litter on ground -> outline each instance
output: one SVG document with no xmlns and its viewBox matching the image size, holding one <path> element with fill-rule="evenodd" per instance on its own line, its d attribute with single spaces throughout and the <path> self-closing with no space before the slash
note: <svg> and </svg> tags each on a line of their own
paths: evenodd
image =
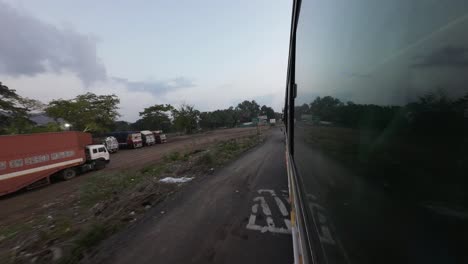
<svg viewBox="0 0 468 264">
<path fill-rule="evenodd" d="M 170 177 L 166 177 L 162 179 L 161 178 L 160 182 L 169 183 L 184 183 L 192 180 L 194 178 L 192 177 L 184 177 L 178 178 Z"/>
</svg>

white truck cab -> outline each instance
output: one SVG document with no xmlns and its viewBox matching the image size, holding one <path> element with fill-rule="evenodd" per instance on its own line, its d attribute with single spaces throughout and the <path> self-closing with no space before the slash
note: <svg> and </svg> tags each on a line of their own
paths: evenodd
<svg viewBox="0 0 468 264">
<path fill-rule="evenodd" d="M 87 162 L 102 160 L 106 162 L 109 162 L 110 160 L 110 155 L 105 146 L 100 144 L 96 144 L 98 145 L 90 145 L 86 146 L 86 150 Z"/>
</svg>

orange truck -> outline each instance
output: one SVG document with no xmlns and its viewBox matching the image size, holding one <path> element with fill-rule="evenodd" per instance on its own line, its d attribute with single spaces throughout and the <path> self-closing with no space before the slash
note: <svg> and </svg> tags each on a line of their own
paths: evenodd
<svg viewBox="0 0 468 264">
<path fill-rule="evenodd" d="M 73 178 L 78 174 L 83 173 L 87 171 L 100 169 L 104 168 L 110 160 L 110 156 L 105 146 L 101 144 L 93 145 L 91 134 L 80 132 L 67 131 L 69 132 L 45 133 L 0 136 L 0 196 L 25 188 L 32 188 L 42 186 L 50 183 L 50 178 L 54 176 L 66 180 Z"/>
</svg>

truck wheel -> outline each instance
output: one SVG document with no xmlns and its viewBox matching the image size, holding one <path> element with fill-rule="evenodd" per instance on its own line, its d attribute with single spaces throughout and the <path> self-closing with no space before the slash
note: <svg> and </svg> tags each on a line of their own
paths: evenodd
<svg viewBox="0 0 468 264">
<path fill-rule="evenodd" d="M 106 164 L 105 160 L 101 159 L 99 159 L 95 161 L 95 170 L 100 170 L 105 168 Z"/>
<path fill-rule="evenodd" d="M 76 170 L 72 169 L 65 169 L 62 173 L 61 178 L 64 180 L 69 180 L 75 177 L 77 173 L 76 174 Z"/>
</svg>

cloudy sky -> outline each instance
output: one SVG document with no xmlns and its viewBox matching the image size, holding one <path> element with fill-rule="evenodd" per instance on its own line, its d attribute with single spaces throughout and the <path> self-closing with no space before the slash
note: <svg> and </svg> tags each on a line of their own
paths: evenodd
<svg viewBox="0 0 468 264">
<path fill-rule="evenodd" d="M 244 99 L 254 99 L 261 103 L 271 105 L 279 112 L 283 99 L 286 74 L 291 8 L 291 0 L 264 1 L 258 0 L 232 1 L 228 0 L 206 1 L 158 1 L 146 0 L 122 1 L 20 0 L 0 0 L 0 81 L 24 96 L 47 102 L 59 98 L 67 99 L 88 91 L 100 94 L 117 94 L 121 100 L 120 110 L 123 120 L 135 121 L 143 108 L 158 103 L 191 103 L 201 110 L 211 110 L 228 107 Z"/>
<path fill-rule="evenodd" d="M 398 0 L 386 1 L 364 0 L 330 0 L 326 1 L 303 1 L 301 5 L 301 16 L 298 23 L 298 29 L 296 53 L 296 81 L 298 89 L 298 104 L 313 102 L 316 96 L 335 96 L 345 102 L 350 101 L 363 104 L 402 105 L 415 101 L 418 97 L 442 89 L 449 97 L 458 98 L 468 93 L 468 33 L 468 1 L 464 0 L 443 1 L 437 0 Z"/>
</svg>

